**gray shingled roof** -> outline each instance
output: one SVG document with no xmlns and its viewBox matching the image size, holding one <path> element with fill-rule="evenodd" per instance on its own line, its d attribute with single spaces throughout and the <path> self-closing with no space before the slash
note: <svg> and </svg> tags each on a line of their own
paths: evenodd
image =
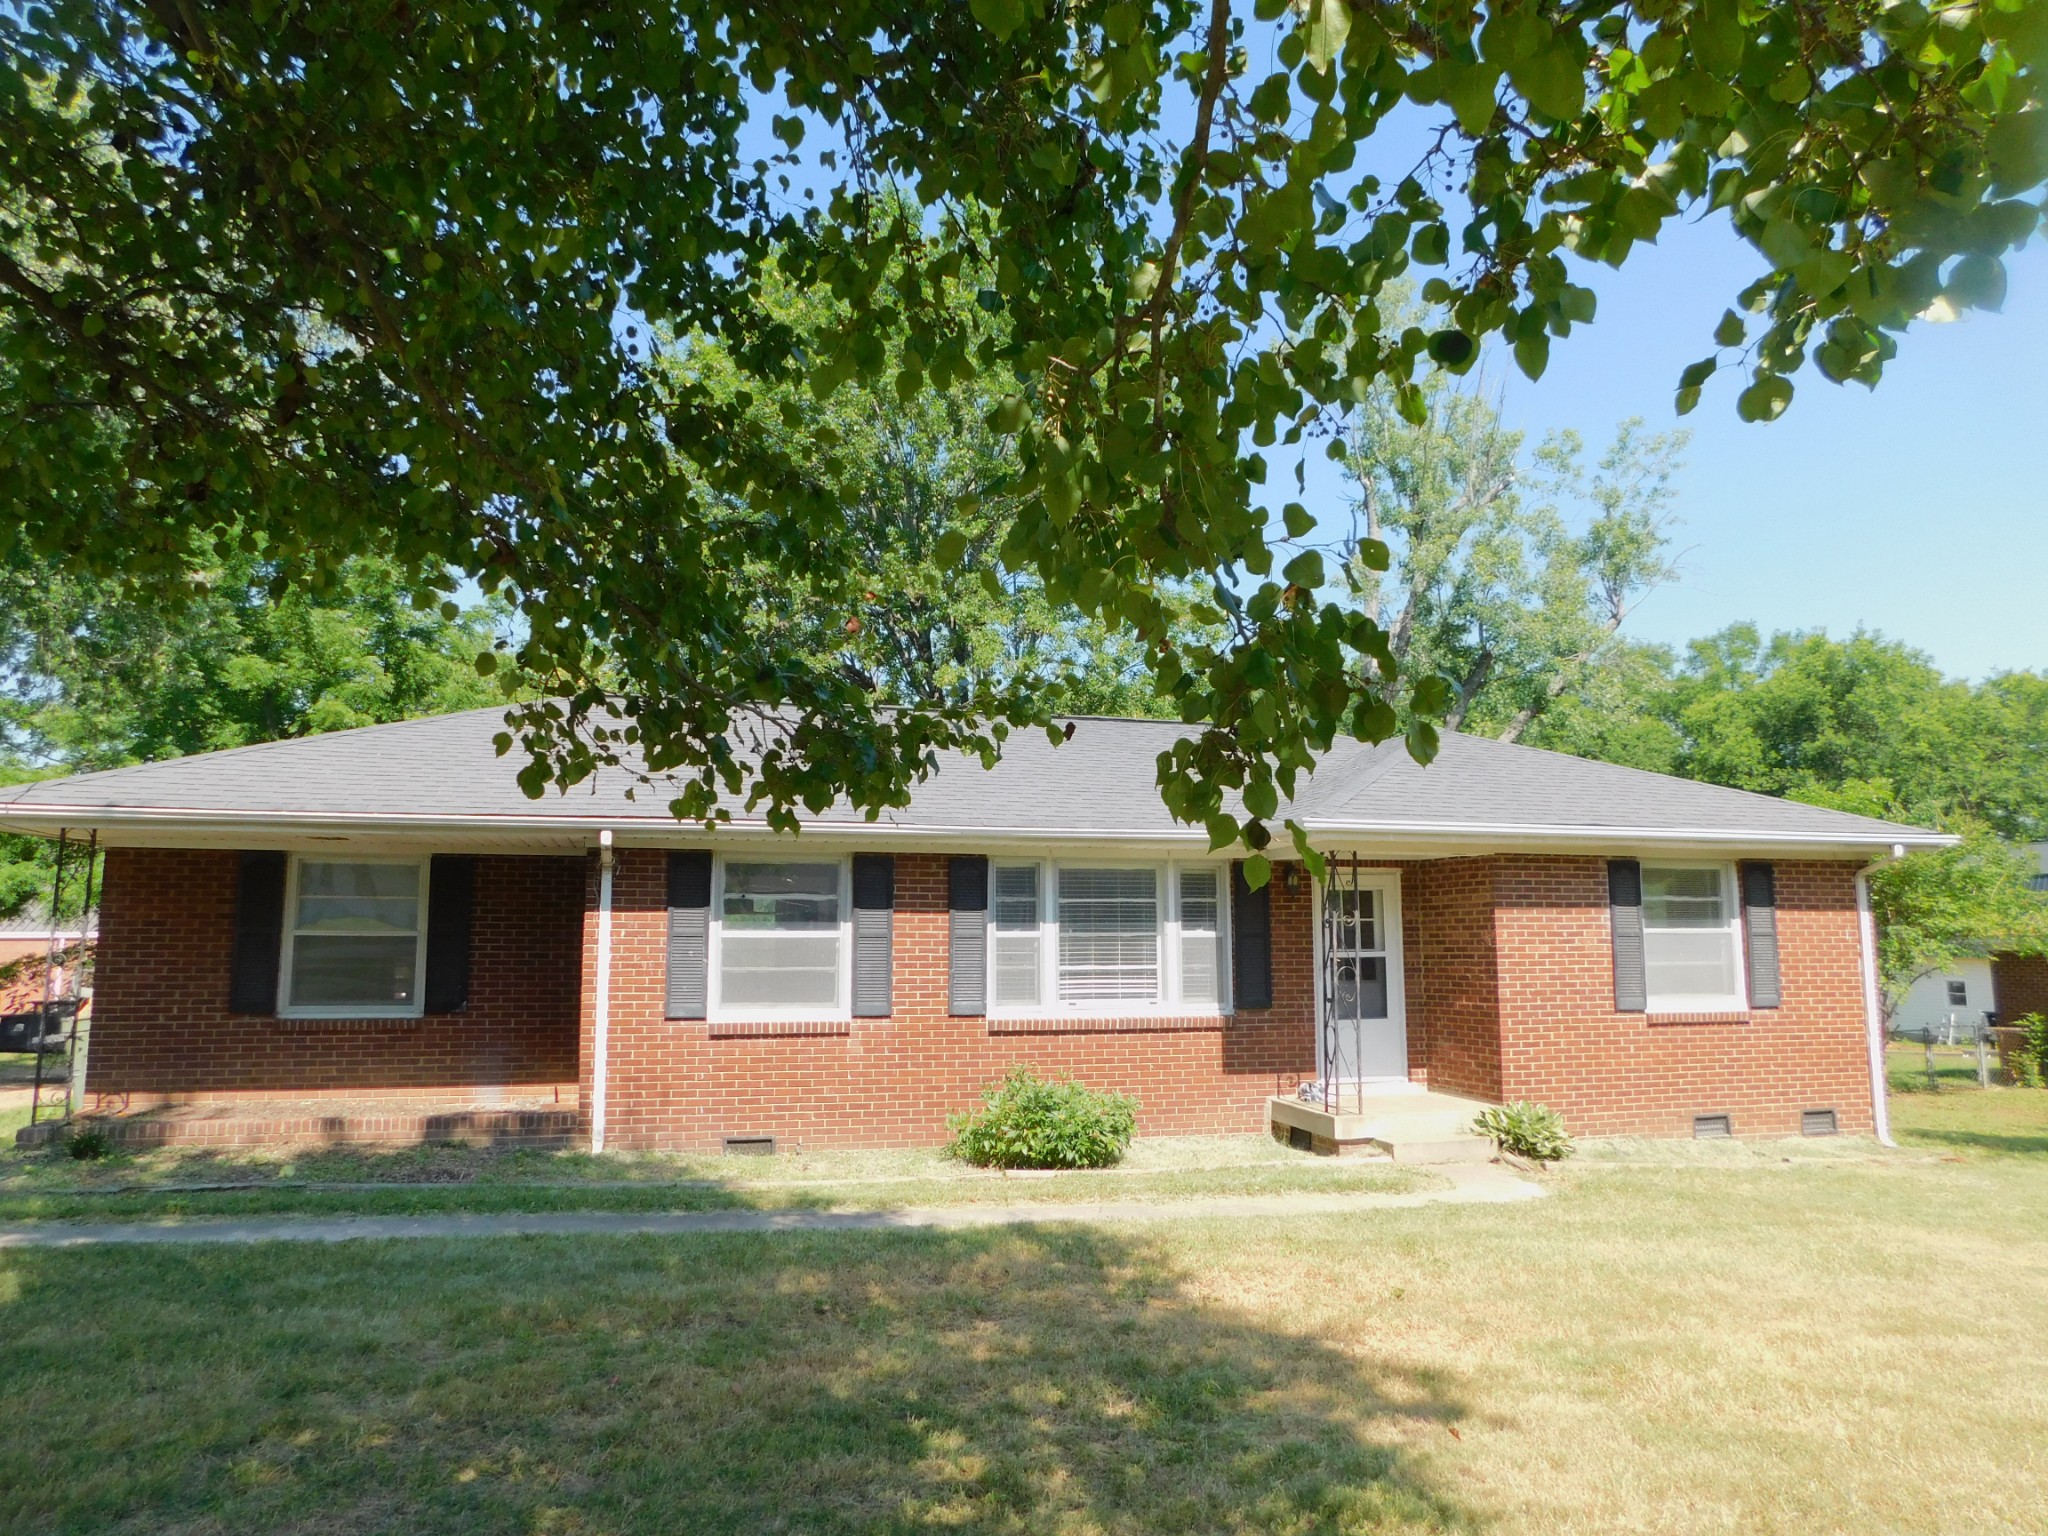
<svg viewBox="0 0 2048 1536">
<path fill-rule="evenodd" d="M 446 822 L 501 830 L 613 826 L 625 830 L 671 825 L 662 794 L 645 789 L 629 801 L 630 773 L 610 769 L 568 792 L 529 801 L 514 782 L 518 759 L 497 757 L 491 740 L 502 728 L 501 711 L 488 709 L 249 747 L 0 789 L 0 824 L 115 828 L 140 824 L 413 826 Z M 1625 837 L 1826 844 L 1854 848 L 1947 841 L 1920 829 L 1476 737 L 1448 734 L 1433 765 L 1416 765 L 1399 741 L 1372 746 L 1342 740 L 1303 787 L 1289 811 L 1313 830 L 1472 840 Z M 1055 749 L 1040 732 L 1019 733 L 993 771 L 965 758 L 948 758 L 904 810 L 884 814 L 874 830 L 1142 838 L 1191 835 L 1162 806 L 1154 783 L 1155 759 L 1185 728 L 1156 721 L 1080 718 L 1070 741 Z M 863 828 L 866 818 L 844 806 L 808 820 L 819 827 Z"/>
</svg>

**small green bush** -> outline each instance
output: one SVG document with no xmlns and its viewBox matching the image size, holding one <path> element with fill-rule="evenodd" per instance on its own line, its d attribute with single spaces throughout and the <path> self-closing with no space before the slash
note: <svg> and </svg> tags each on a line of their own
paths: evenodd
<svg viewBox="0 0 2048 1536">
<path fill-rule="evenodd" d="M 97 1160 L 109 1154 L 113 1148 L 112 1141 L 105 1131 L 89 1127 L 71 1132 L 64 1139 L 64 1147 L 73 1159 L 83 1161 Z"/>
<path fill-rule="evenodd" d="M 1504 1151 L 1540 1163 L 1552 1163 L 1571 1156 L 1573 1143 L 1558 1112 L 1542 1104 L 1521 1101 L 1510 1104 L 1488 1107 L 1475 1120 L 1475 1131 L 1489 1137 Z"/>
<path fill-rule="evenodd" d="M 2016 1086 L 2040 1089 L 2048 1078 L 2048 1019 L 2037 1012 L 2020 1017 L 2013 1023 L 2024 1032 L 2022 1044 L 2008 1052 L 2008 1064 Z"/>
<path fill-rule="evenodd" d="M 982 1108 L 949 1118 L 951 1155 L 979 1166 L 1012 1169 L 1098 1168 L 1116 1164 L 1126 1152 L 1135 1127 L 1136 1101 L 1119 1093 L 1095 1090 L 1075 1080 L 1041 1080 L 1029 1068 L 1019 1067 L 983 1092 Z"/>
</svg>

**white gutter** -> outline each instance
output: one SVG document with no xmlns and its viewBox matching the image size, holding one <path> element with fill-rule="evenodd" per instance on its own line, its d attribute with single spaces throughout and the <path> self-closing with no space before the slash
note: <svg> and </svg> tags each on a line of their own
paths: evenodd
<svg viewBox="0 0 2048 1536">
<path fill-rule="evenodd" d="M 600 833 L 600 866 L 596 941 L 591 1152 L 602 1153 L 605 1147 L 608 1087 L 608 1058 L 614 869 L 613 832 L 607 828 Z"/>
<path fill-rule="evenodd" d="M 1876 937 L 1867 870 L 1861 870 L 1855 876 L 1859 931 L 1861 970 L 1874 1131 L 1880 1144 L 1887 1147 L 1897 1146 L 1890 1133 L 1884 1032 L 1879 989 Z"/>
<path fill-rule="evenodd" d="M 266 810 L 224 811 L 169 807 L 122 807 L 0 803 L 0 823 L 78 826 L 104 830 L 160 828 L 232 834 L 258 829 L 306 832 L 545 832 L 587 836 L 595 817 L 518 814 L 391 812 L 365 813 L 309 813 Z M 1318 841 L 1355 837 L 1414 838 L 1425 840 L 1562 842 L 1607 845 L 1682 843 L 1738 846 L 1849 849 L 1952 846 L 1959 840 L 1950 834 L 1919 832 L 1903 837 L 1896 831 L 1855 835 L 1701 827 L 1666 827 L 1381 820 L 1338 823 L 1303 822 L 1304 829 Z M 1207 832 L 1197 828 L 1151 829 L 1025 826 L 995 824 L 942 826 L 875 821 L 813 821 L 806 830 L 812 838 L 847 837 L 862 841 L 957 840 L 998 837 L 1037 842 L 1157 842 L 1207 845 Z M 644 827 L 623 827 L 628 837 L 663 844 L 707 835 L 788 837 L 759 821 L 731 821 L 710 828 L 649 816 Z"/>
</svg>

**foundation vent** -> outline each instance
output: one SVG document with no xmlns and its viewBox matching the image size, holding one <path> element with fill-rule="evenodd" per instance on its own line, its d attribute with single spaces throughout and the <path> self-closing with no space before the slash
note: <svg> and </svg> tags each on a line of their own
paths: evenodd
<svg viewBox="0 0 2048 1536">
<path fill-rule="evenodd" d="M 773 1156 L 776 1152 L 776 1141 L 774 1137 L 758 1137 L 728 1136 L 723 1139 L 723 1150 L 728 1155 L 753 1156 Z"/>
<path fill-rule="evenodd" d="M 1693 1132 L 1695 1139 L 1729 1139 L 1732 1135 L 1732 1120 L 1728 1114 L 1695 1115 L 1693 1123 Z"/>
<path fill-rule="evenodd" d="M 1801 1128 L 1803 1136 L 1832 1136 L 1838 1134 L 1838 1124 L 1836 1110 L 1831 1108 L 1808 1110 L 1802 1113 Z"/>
</svg>

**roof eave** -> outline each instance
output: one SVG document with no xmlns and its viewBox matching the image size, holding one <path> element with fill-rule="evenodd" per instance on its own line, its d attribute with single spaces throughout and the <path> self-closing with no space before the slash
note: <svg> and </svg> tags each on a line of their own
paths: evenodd
<svg viewBox="0 0 2048 1536">
<path fill-rule="evenodd" d="M 621 845 L 665 846 L 709 835 L 741 841 L 778 840 L 785 836 L 760 821 L 733 821 L 712 828 L 643 816 L 508 814 L 232 812 L 170 807 L 106 807 L 0 804 L 0 827 L 44 835 L 97 833 L 110 844 L 231 846 L 251 840 L 502 839 L 556 849 L 593 846 L 606 828 Z M 1472 852 L 1521 848 L 1600 852 L 1637 848 L 1767 848 L 1788 853 L 1872 857 L 1894 850 L 1952 846 L 1960 840 L 1948 834 L 1875 826 L 1867 832 L 1840 835 L 1717 827 L 1661 827 L 1347 820 L 1303 823 L 1313 842 L 1326 848 L 1367 841 L 1377 851 L 1446 849 Z M 1208 849 L 1208 835 L 1201 828 L 1141 829 L 1095 827 L 933 826 L 879 821 L 812 822 L 806 830 L 815 841 L 1068 845 L 1108 843 Z"/>
</svg>

